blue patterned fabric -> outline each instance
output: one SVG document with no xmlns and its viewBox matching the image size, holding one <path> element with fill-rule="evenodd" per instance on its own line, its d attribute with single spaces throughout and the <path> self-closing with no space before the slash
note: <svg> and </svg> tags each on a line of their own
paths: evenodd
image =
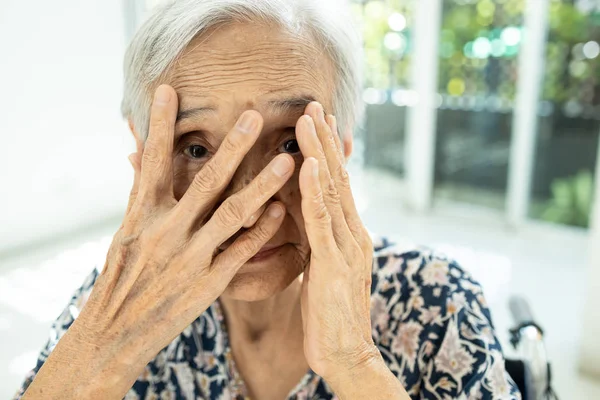
<svg viewBox="0 0 600 400">
<path fill-rule="evenodd" d="M 521 399 L 520 394 L 505 370 L 501 348 L 494 331 L 489 310 L 479 285 L 453 261 L 426 249 L 404 251 L 384 238 L 374 238 L 374 255 L 371 306 L 372 336 L 390 370 L 395 374 L 413 399 Z M 124 399 L 248 399 L 248 393 L 233 360 L 222 310 L 217 300 L 148 364 Z M 27 376 L 15 399 L 21 397 L 59 340 L 69 327 L 89 296 L 99 271 L 94 270 L 74 295 L 69 304 L 53 325 L 49 340 L 40 355 L 37 364 Z M 288 395 L 287 400 L 321 400 L 337 398 L 323 379 L 310 370 Z"/>
</svg>

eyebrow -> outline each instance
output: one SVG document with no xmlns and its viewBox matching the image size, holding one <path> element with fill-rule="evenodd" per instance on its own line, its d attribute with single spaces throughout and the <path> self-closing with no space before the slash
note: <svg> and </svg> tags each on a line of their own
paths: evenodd
<svg viewBox="0 0 600 400">
<path fill-rule="evenodd" d="M 195 107 L 197 108 L 192 108 L 185 110 L 183 110 L 179 111 L 176 119 L 176 123 L 184 119 L 192 117 L 197 117 L 202 114 L 209 112 L 215 112 L 216 110 L 215 108 L 211 107 Z"/>
<path fill-rule="evenodd" d="M 303 113 L 306 107 L 312 102 L 317 101 L 314 97 L 310 95 L 304 95 L 302 96 L 284 99 L 280 99 L 272 100 L 267 103 L 270 106 L 275 108 L 277 112 L 286 113 L 294 112 L 297 113 Z"/>
<path fill-rule="evenodd" d="M 303 95 L 297 97 L 282 99 L 271 100 L 266 103 L 273 108 L 278 112 L 283 113 L 303 113 L 308 104 L 316 100 L 312 95 Z M 215 112 L 217 108 L 211 107 L 197 107 L 179 111 L 177 117 L 176 122 L 179 122 L 184 119 L 193 117 L 197 117 L 208 112 Z M 324 114 L 327 114 L 326 110 Z"/>
</svg>

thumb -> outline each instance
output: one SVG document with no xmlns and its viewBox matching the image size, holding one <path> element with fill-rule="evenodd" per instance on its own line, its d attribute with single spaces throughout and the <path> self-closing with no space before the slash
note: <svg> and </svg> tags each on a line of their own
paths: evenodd
<svg viewBox="0 0 600 400">
<path fill-rule="evenodd" d="M 126 215 L 129 213 L 134 203 L 137 196 L 138 191 L 141 172 L 141 165 L 139 155 L 140 154 L 136 152 L 128 156 L 128 158 L 134 170 L 134 180 L 131 191 L 129 196 L 128 207 L 127 205 Z"/>
</svg>

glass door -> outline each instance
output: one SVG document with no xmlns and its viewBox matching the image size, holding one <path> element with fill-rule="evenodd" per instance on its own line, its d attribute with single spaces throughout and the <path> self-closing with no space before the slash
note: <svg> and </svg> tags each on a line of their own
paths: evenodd
<svg viewBox="0 0 600 400">
<path fill-rule="evenodd" d="M 593 202 L 594 180 L 598 149 L 598 135 L 600 131 L 600 4 L 593 1 L 556 0 L 550 3 L 548 11 L 548 36 L 544 62 L 546 66 L 537 115 L 537 130 L 532 181 L 528 214 L 532 219 L 573 226 L 588 227 Z"/>
<path fill-rule="evenodd" d="M 366 112 L 363 129 L 357 132 L 359 141 L 364 147 L 364 164 L 368 167 L 386 170 L 397 176 L 403 176 L 405 169 L 405 122 L 408 108 L 415 102 L 414 94 L 410 89 L 410 70 L 412 50 L 411 34 L 414 27 L 413 14 L 416 0 L 367 0 L 365 1 L 355 1 L 352 5 L 355 16 L 360 25 L 364 42 L 365 67 L 363 99 L 366 107 Z"/>
<path fill-rule="evenodd" d="M 443 0 L 439 52 L 438 105 L 434 179 L 434 201 L 449 200 L 479 205 L 494 209 L 504 210 L 506 206 L 507 183 L 512 133 L 512 125 L 518 74 L 518 58 L 520 53 L 524 21 L 524 0 L 483 0 L 479 1 Z"/>
</svg>

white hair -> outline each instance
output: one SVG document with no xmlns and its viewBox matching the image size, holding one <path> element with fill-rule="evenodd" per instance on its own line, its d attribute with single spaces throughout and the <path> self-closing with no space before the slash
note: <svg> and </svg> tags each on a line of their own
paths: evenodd
<svg viewBox="0 0 600 400">
<path fill-rule="evenodd" d="M 362 44 L 358 33 L 354 26 L 346 1 L 335 0 L 172 0 L 156 9 L 136 33 L 125 54 L 124 67 L 124 96 L 121 109 L 124 117 L 132 121 L 141 140 L 146 140 L 148 134 L 150 110 L 154 90 L 160 84 L 159 80 L 169 69 L 191 41 L 213 27 L 233 21 L 262 21 L 274 23 L 294 34 L 309 34 L 330 58 L 334 69 L 334 84 L 333 113 L 338 121 L 339 131 L 343 133 L 352 128 L 362 116 L 363 108 L 360 95 L 362 87 Z"/>
</svg>

